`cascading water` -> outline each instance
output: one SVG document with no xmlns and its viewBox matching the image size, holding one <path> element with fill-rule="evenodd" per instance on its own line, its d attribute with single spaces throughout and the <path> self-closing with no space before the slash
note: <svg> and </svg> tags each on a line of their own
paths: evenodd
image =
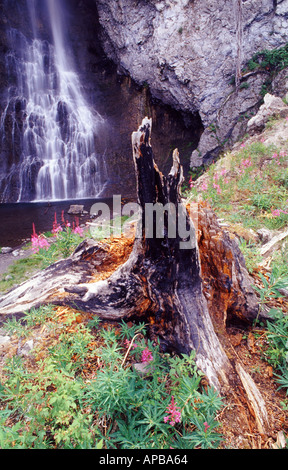
<svg viewBox="0 0 288 470">
<path fill-rule="evenodd" d="M 6 58 L 7 70 L 15 86 L 10 86 L 8 93 L 8 104 L 1 117 L 0 130 L 2 146 L 11 165 L 0 183 L 2 203 L 11 200 L 11 193 L 16 201 L 78 199 L 99 196 L 103 188 L 103 172 L 105 164 L 103 155 L 96 154 L 95 139 L 104 123 L 100 115 L 90 110 L 81 92 L 81 84 L 78 77 L 68 59 L 62 31 L 60 0 L 45 0 L 53 38 L 53 44 L 38 37 L 37 30 L 37 12 L 34 0 L 27 0 L 34 38 L 31 42 L 18 30 L 11 28 L 8 32 L 11 48 Z"/>
</svg>

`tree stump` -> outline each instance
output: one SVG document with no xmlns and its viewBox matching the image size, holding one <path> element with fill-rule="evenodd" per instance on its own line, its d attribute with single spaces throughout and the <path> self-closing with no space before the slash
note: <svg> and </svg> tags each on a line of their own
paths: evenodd
<svg viewBox="0 0 288 470">
<path fill-rule="evenodd" d="M 88 239 L 83 242 L 68 259 L 59 261 L 1 297 L 0 302 L 0 315 L 13 315 L 45 303 L 68 305 L 87 311 L 109 321 L 130 320 L 148 322 L 151 338 L 158 336 L 163 351 L 189 354 L 192 350 L 196 352 L 196 363 L 206 376 L 211 386 L 222 392 L 240 383 L 244 376 L 242 369 L 237 360 L 227 356 L 226 349 L 229 345 L 226 332 L 227 323 L 238 321 L 248 324 L 258 315 L 258 303 L 241 253 L 236 242 L 221 228 L 213 211 L 204 203 L 186 207 L 179 191 L 184 178 L 177 149 L 173 154 L 173 165 L 168 176 L 162 174 L 155 163 L 150 140 L 152 123 L 151 119 L 145 118 L 138 130 L 132 134 L 132 145 L 137 181 L 137 192 L 140 215 L 132 250 L 127 260 L 105 279 L 94 281 L 95 270 L 102 268 L 109 257 L 105 244 Z M 267 426 L 265 411 L 258 419 L 263 429 Z M 263 409 L 263 404 L 255 403 L 255 410 Z M 250 383 L 245 375 L 245 390 Z"/>
</svg>

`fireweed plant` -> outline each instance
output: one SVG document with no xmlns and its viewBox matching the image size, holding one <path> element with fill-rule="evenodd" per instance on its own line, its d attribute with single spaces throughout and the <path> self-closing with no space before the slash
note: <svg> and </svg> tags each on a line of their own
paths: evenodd
<svg viewBox="0 0 288 470">
<path fill-rule="evenodd" d="M 57 308 L 50 305 L 28 312 L 17 327 L 9 319 L 5 326 L 10 335 L 13 331 L 20 341 L 25 342 L 45 326 L 49 331 L 48 347 L 42 348 L 40 340 L 28 356 L 20 357 L 16 354 L 6 360 L 0 382 L 0 448 L 49 448 L 70 449 L 78 448 L 161 449 L 218 448 L 222 439 L 217 414 L 224 404 L 214 389 L 201 386 L 202 375 L 195 366 L 194 355 L 179 357 L 160 353 L 159 344 L 147 339 L 145 325 L 127 325 L 123 322 L 114 327 L 101 326 L 99 319 L 83 319 L 79 313 L 72 311 L 63 318 L 57 312 Z M 139 373 L 135 365 L 144 363 L 146 373 Z"/>
<path fill-rule="evenodd" d="M 56 213 L 55 213 L 51 235 L 53 236 L 48 236 L 44 234 L 36 234 L 35 224 L 33 222 L 33 232 L 31 236 L 31 240 L 32 250 L 36 257 L 41 259 L 44 268 L 50 265 L 60 257 L 66 258 L 72 253 L 82 240 L 84 233 L 83 228 L 79 226 L 79 220 L 76 218 L 71 225 L 64 217 L 64 213 L 62 210 L 61 219 L 61 223 L 58 223 Z"/>
</svg>

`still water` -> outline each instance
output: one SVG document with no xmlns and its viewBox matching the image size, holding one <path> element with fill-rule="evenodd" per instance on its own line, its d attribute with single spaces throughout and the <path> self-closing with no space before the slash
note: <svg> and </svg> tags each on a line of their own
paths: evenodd
<svg viewBox="0 0 288 470">
<path fill-rule="evenodd" d="M 100 201 L 99 199 L 88 199 L 80 200 L 72 200 L 32 203 L 0 204 L 0 247 L 8 246 L 13 248 L 19 246 L 24 242 L 31 237 L 33 222 L 37 233 L 51 231 L 56 212 L 57 220 L 60 224 L 62 211 L 64 211 L 65 222 L 67 219 L 71 224 L 78 217 L 79 224 L 83 224 L 90 219 L 90 210 L 93 204 Z M 83 205 L 87 213 L 82 216 L 69 215 L 68 210 L 72 204 Z M 101 199 L 101 201 L 112 207 L 112 199 Z"/>
</svg>

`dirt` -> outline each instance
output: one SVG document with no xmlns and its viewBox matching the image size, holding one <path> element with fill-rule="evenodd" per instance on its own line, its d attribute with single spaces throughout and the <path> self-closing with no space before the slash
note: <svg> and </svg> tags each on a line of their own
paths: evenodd
<svg viewBox="0 0 288 470">
<path fill-rule="evenodd" d="M 243 388 L 239 385 L 236 393 L 227 396 L 225 400 L 225 405 L 218 418 L 221 425 L 220 431 L 224 437 L 222 448 L 253 449 L 268 449 L 273 448 L 277 440 L 279 433 L 283 432 L 286 437 L 288 433 L 288 420 L 287 411 L 283 410 L 281 403 L 288 399 L 284 389 L 279 389 L 279 384 L 276 383 L 273 369 L 269 363 L 265 361 L 264 354 L 265 348 L 267 344 L 266 330 L 257 328 L 246 331 L 231 327 L 228 331 L 231 346 L 236 354 L 238 359 L 245 371 L 250 374 L 262 396 L 265 402 L 269 423 L 269 427 L 265 434 L 260 433 L 257 424 L 254 411 L 251 405 L 248 401 Z"/>
</svg>

